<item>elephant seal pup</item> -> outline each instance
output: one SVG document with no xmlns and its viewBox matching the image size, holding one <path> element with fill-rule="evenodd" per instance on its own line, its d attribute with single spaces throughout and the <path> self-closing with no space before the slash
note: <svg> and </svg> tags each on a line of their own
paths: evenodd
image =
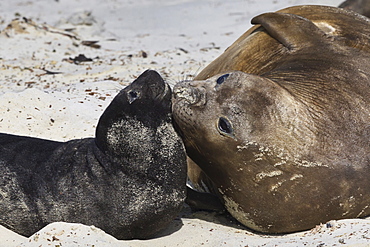
<svg viewBox="0 0 370 247">
<path fill-rule="evenodd" d="M 49 223 L 58 221 L 80 223 L 96 226 L 119 239 L 149 238 L 167 226 L 178 214 L 182 207 L 186 194 L 186 156 L 182 141 L 173 129 L 171 110 L 171 90 L 156 71 L 146 71 L 130 85 L 122 90 L 114 99 L 100 118 L 96 131 L 96 137 L 62 142 L 5 134 L 0 134 L 0 224 L 20 234 L 29 236 Z"/>
<path fill-rule="evenodd" d="M 336 38 L 326 33 L 311 21 L 297 15 L 281 13 L 267 13 L 252 19 L 253 23 L 262 25 L 263 32 L 279 43 L 280 55 L 271 62 L 272 66 L 257 75 L 238 71 L 230 71 L 202 80 L 180 82 L 174 87 L 173 108 L 174 119 L 183 138 L 188 155 L 202 170 L 207 177 L 196 177 L 192 182 L 201 186 L 204 182 L 211 191 L 216 191 L 230 214 L 247 227 L 264 233 L 284 233 L 305 230 L 330 220 L 365 216 L 370 214 L 370 80 L 370 53 L 365 49 L 370 41 L 363 36 L 362 43 L 353 47 L 349 41 L 342 37 Z M 232 58 L 225 57 L 226 67 L 232 66 Z M 234 63 L 245 63 L 236 56 Z M 353 20 L 352 27 L 356 29 L 357 21 Z M 263 57 L 263 52 L 256 50 L 259 55 Z M 266 50 L 267 55 L 276 51 Z M 248 46 L 239 48 L 249 50 Z"/>
</svg>

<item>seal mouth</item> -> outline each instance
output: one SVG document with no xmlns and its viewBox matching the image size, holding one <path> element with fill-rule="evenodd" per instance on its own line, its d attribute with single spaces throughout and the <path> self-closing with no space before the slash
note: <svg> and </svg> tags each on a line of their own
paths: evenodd
<svg viewBox="0 0 370 247">
<path fill-rule="evenodd" d="M 200 106 L 205 105 L 206 103 L 206 91 L 204 87 L 195 87 L 186 82 L 181 82 L 177 84 L 176 84 L 173 91 L 174 91 L 174 99 L 177 101 L 183 100 L 187 102 L 189 105 Z"/>
</svg>

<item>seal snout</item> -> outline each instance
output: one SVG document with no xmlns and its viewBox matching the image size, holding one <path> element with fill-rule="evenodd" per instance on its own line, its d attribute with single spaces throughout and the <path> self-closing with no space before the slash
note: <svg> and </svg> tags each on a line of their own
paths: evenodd
<svg viewBox="0 0 370 247">
<path fill-rule="evenodd" d="M 186 83 L 180 83 L 174 86 L 174 96 L 175 100 L 185 100 L 190 105 L 192 105 L 201 106 L 206 104 L 206 92 L 205 88 L 201 87 L 195 87 L 190 85 Z"/>
<path fill-rule="evenodd" d="M 166 99 L 164 100 L 169 100 L 171 97 L 171 90 L 167 83 L 164 80 L 159 73 L 153 70 L 147 70 L 141 74 L 134 82 L 135 86 L 134 88 L 140 88 L 140 91 L 147 97 L 160 101 Z M 136 96 L 139 94 L 135 91 L 130 91 L 128 96 L 130 98 L 128 99 L 135 98 L 136 100 Z"/>
</svg>

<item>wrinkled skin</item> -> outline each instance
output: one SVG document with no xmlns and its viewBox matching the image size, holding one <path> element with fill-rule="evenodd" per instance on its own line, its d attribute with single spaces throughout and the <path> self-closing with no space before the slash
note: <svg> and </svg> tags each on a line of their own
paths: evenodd
<svg viewBox="0 0 370 247">
<path fill-rule="evenodd" d="M 244 34 L 219 57 L 201 72 L 194 81 L 179 82 L 174 88 L 173 107 L 174 120 L 182 136 L 189 156 L 197 165 L 190 163 L 188 175 L 196 186 L 211 191 L 219 196 L 226 208 L 238 221 L 254 230 L 269 233 L 284 233 L 308 229 L 331 220 L 366 216 L 370 214 L 370 124 L 370 57 L 369 20 L 362 16 L 336 8 L 319 6 L 299 6 L 255 17 L 252 21 L 256 26 Z"/>
<path fill-rule="evenodd" d="M 171 112 L 171 90 L 156 71 L 146 71 L 136 80 L 117 95 L 100 118 L 96 131 L 96 137 L 64 142 L 58 142 L 28 137 L 0 134 L 0 217 L 0 224 L 22 235 L 29 236 L 49 223 L 59 221 L 81 223 L 98 227 L 119 239 L 144 238 L 152 237 L 167 226 L 178 214 L 182 207 L 186 192 L 186 156 L 182 141 L 173 129 Z"/>
</svg>

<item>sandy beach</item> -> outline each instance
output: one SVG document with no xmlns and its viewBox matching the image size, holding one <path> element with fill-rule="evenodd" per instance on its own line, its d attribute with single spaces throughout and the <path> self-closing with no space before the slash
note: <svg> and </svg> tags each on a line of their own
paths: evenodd
<svg viewBox="0 0 370 247">
<path fill-rule="evenodd" d="M 260 13 L 274 11 L 289 6 L 305 4 L 317 4 L 337 6 L 341 0 L 293 0 L 289 1 L 275 0 L 250 1 L 234 0 L 229 1 L 215 0 L 161 0 L 157 1 L 143 0 L 76 0 L 15 0 L 0 2 L 0 132 L 31 136 L 61 141 L 94 136 L 96 124 L 103 111 L 117 93 L 147 69 L 157 70 L 171 86 L 180 80 L 191 79 L 251 26 L 250 19 Z M 0 246 L 190 246 L 370 246 L 370 219 L 353 219 L 325 222 L 310 231 L 276 236 L 253 233 L 226 216 L 203 212 L 193 212 L 187 206 L 167 229 L 156 238 L 148 240 L 119 241 L 95 227 L 68 223 L 53 223 L 28 238 L 0 227 Z"/>
</svg>

